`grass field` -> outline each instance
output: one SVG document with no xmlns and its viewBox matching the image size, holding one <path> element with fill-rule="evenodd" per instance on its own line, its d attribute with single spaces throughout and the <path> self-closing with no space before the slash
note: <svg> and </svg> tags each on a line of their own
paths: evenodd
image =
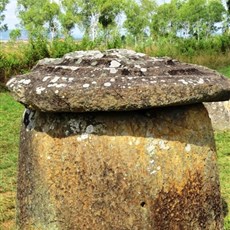
<svg viewBox="0 0 230 230">
<path fill-rule="evenodd" d="M 17 163 L 19 136 L 20 123 L 21 117 L 23 110 L 23 106 L 13 100 L 9 93 L 0 88 L 0 230 L 15 230 L 15 197 L 16 185 Z M 225 230 L 230 230 L 230 208 L 230 138 L 230 132 L 220 132 L 215 134 L 218 156 L 218 161 L 220 173 L 221 188 L 222 196 L 224 201 L 225 211 Z M 230 76 L 230 67 L 220 70 L 224 74 Z"/>
<path fill-rule="evenodd" d="M 219 72 L 226 76 L 230 78 L 230 66 L 228 66 L 218 69 Z"/>
</svg>

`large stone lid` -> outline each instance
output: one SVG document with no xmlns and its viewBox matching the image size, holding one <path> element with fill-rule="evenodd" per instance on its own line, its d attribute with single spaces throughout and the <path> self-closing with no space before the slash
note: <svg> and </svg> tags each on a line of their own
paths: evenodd
<svg viewBox="0 0 230 230">
<path fill-rule="evenodd" d="M 175 60 L 168 58 L 161 58 L 149 57 L 144 54 L 128 50 L 123 50 L 115 49 L 101 52 L 99 51 L 79 51 L 67 54 L 63 58 L 57 59 L 43 59 L 34 67 L 31 73 L 21 75 L 14 77 L 8 81 L 7 85 L 17 100 L 29 108 L 42 111 L 59 112 L 109 111 L 132 110 L 165 106 L 191 104 L 205 102 L 228 100 L 230 97 L 230 80 L 222 76 L 216 72 L 207 68 L 195 65 L 181 63 Z"/>
</svg>

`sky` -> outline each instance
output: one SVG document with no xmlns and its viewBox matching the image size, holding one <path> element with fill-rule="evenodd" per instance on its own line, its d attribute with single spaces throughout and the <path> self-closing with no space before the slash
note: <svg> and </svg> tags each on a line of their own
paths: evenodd
<svg viewBox="0 0 230 230">
<path fill-rule="evenodd" d="M 8 29 L 15 29 L 16 25 L 19 24 L 19 20 L 17 18 L 16 10 L 17 0 L 10 0 L 10 1 L 6 8 L 5 15 L 5 22 L 8 26 Z M 157 0 L 158 4 L 159 3 L 167 2 L 169 0 Z"/>
<path fill-rule="evenodd" d="M 16 16 L 16 7 L 17 1 L 15 0 L 10 0 L 10 2 L 7 6 L 5 13 L 5 22 L 8 26 L 9 29 L 14 29 L 16 24 L 20 23 L 19 22 Z"/>
</svg>

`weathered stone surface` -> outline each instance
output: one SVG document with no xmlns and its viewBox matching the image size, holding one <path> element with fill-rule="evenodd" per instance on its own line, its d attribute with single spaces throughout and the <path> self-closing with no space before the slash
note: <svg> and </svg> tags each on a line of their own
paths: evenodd
<svg viewBox="0 0 230 230">
<path fill-rule="evenodd" d="M 214 129 L 214 130 L 225 131 L 229 130 L 230 132 L 230 99 L 229 101 L 219 102 L 204 103 L 205 106 L 208 111 L 209 115 L 211 119 L 212 125 Z"/>
<path fill-rule="evenodd" d="M 172 229 L 201 230 L 221 230 L 223 221 L 222 214 L 218 175 L 216 165 L 216 156 L 215 147 L 211 124 L 206 110 L 202 104 L 175 107 L 159 108 L 144 111 L 128 112 L 86 113 L 82 114 L 72 113 L 31 113 L 27 111 L 25 118 L 26 128 L 22 128 L 19 163 L 18 198 L 18 221 L 19 229 L 70 229 L 98 229 L 102 230 L 115 229 L 167 230 Z"/>
<path fill-rule="evenodd" d="M 8 87 L 13 93 L 16 99 L 30 108 L 41 111 L 62 112 L 107 111 L 132 110 L 163 106 L 191 104 L 195 103 L 226 100 L 230 99 L 230 81 L 212 70 L 202 67 L 183 63 L 167 58 L 152 58 L 142 54 L 127 50 L 109 50 L 104 52 L 94 51 L 80 51 L 68 54 L 60 59 L 44 59 L 37 64 L 31 73 L 12 78 L 8 83 Z"/>
</svg>

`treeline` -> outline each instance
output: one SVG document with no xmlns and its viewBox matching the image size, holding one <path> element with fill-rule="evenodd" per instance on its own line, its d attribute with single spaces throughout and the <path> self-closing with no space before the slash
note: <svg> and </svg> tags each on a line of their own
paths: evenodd
<svg viewBox="0 0 230 230">
<path fill-rule="evenodd" d="M 17 0 L 18 10 L 18 18 L 20 19 L 21 27 L 28 31 L 30 39 L 38 38 L 38 36 L 53 39 L 59 37 L 71 37 L 71 33 L 77 28 L 81 30 L 85 37 L 93 41 L 103 36 L 105 42 L 121 35 L 121 33 L 132 36 L 137 41 L 147 36 L 156 40 L 162 37 L 168 37 L 172 39 L 176 37 L 196 38 L 198 40 L 209 37 L 216 33 L 229 33 L 230 17 L 230 1 L 212 0 L 172 0 L 168 3 L 161 4 L 157 4 L 156 0 L 61 0 L 57 2 L 50 0 Z M 19 37 L 19 29 L 11 33 L 13 38 Z M 2 0 L 5 6 L 8 0 Z"/>
<path fill-rule="evenodd" d="M 130 48 L 156 56 L 170 56 L 192 62 L 200 55 L 206 58 L 220 55 L 228 55 L 230 48 L 230 0 L 223 1 L 219 0 L 176 0 L 166 1 L 162 4 L 158 4 L 156 0 L 59 0 L 58 2 L 51 0 L 17 0 L 17 13 L 20 20 L 20 26 L 11 32 L 10 36 L 12 41 L 16 41 L 20 36 L 20 32 L 22 28 L 27 30 L 30 43 L 25 46 L 18 48 L 20 55 L 17 55 L 18 61 L 7 52 L 0 52 L 0 76 L 3 67 L 10 66 L 9 68 L 17 70 L 18 66 L 22 69 L 26 69 L 31 66 L 39 59 L 45 57 L 59 57 L 66 53 L 74 50 L 117 48 Z M 7 25 L 4 25 L 4 10 L 9 0 L 1 0 L 0 9 L 0 30 L 7 29 Z M 73 32 L 79 28 L 83 34 L 83 39 L 76 42 L 73 38 Z M 221 60 L 216 65 L 224 65 L 229 59 Z M 205 63 L 198 64 L 214 65 L 208 61 Z"/>
</svg>

